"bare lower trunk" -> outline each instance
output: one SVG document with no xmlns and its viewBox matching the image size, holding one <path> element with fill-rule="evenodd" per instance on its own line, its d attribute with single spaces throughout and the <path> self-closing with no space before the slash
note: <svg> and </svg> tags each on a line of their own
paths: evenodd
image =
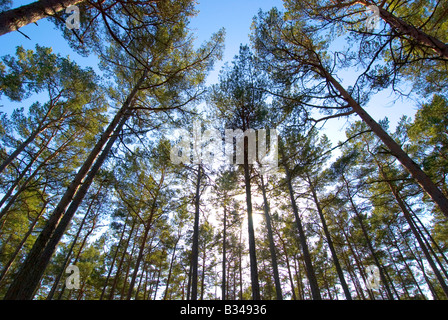
<svg viewBox="0 0 448 320">
<path fill-rule="evenodd" d="M 227 213 L 226 206 L 224 203 L 224 208 L 223 229 L 223 244 L 222 249 L 223 247 L 222 258 L 222 300 L 226 300 L 226 239 L 227 233 L 226 235 L 227 229 Z"/>
<path fill-rule="evenodd" d="M 406 207 L 398 192 L 389 180 L 388 184 L 393 194 L 411 229 L 411 230 L 424 254 L 426 259 L 430 265 L 439 282 L 446 297 L 448 298 L 448 287 L 442 275 L 438 269 L 428 250 L 416 228 L 412 219 L 409 212 Z"/>
<path fill-rule="evenodd" d="M 109 268 L 108 274 L 100 296 L 99 300 L 102 300 L 104 296 L 112 271 L 114 267 L 115 263 L 119 250 L 121 244 L 124 236 L 129 215 L 127 215 L 126 218 L 125 222 L 124 222 L 119 241 L 117 245 L 117 247 L 114 254 L 112 262 Z"/>
<path fill-rule="evenodd" d="M 333 261 L 346 298 L 348 300 L 352 300 L 351 294 L 346 281 L 338 258 L 333 243 L 330 233 L 328 229 L 327 225 L 322 209 L 313 184 L 308 174 L 307 173 L 307 178 L 311 191 L 313 199 L 316 205 L 317 210 L 321 221 L 324 233 L 326 237 L 329 248 L 332 255 Z"/>
<path fill-rule="evenodd" d="M 388 284 L 386 276 L 386 272 L 383 267 L 379 260 L 371 242 L 371 241 L 364 224 L 363 219 L 354 202 L 352 197 L 348 182 L 347 181 L 344 176 L 342 176 L 344 183 L 345 183 L 350 203 L 355 214 L 360 224 L 361 229 L 364 236 L 366 240 L 367 245 L 374 261 L 379 270 L 381 281 L 385 288 L 387 293 L 388 299 L 393 300 L 393 295 Z"/>
<path fill-rule="evenodd" d="M 264 206 L 264 211 L 266 223 L 268 234 L 270 253 L 271 257 L 272 267 L 276 291 L 276 300 L 283 300 L 283 296 L 282 291 L 279 274 L 278 267 L 276 252 L 271 222 L 269 206 L 266 194 L 266 189 L 263 176 L 261 174 L 261 187 L 263 196 Z"/>
<path fill-rule="evenodd" d="M 252 292 L 252 296 L 253 300 L 260 300 L 260 291 L 258 275 L 258 271 L 256 254 L 255 235 L 253 222 L 252 209 L 251 189 L 250 182 L 250 172 L 249 165 L 247 159 L 247 144 L 245 140 L 245 147 L 244 154 L 245 152 L 244 167 L 245 188 L 246 194 L 246 202 L 248 218 L 248 228 L 249 248 L 250 268 L 251 280 Z"/>
<path fill-rule="evenodd" d="M 175 244 L 172 255 L 170 263 L 169 271 L 166 283 L 166 287 L 164 296 L 163 300 L 167 300 L 169 289 L 170 282 L 172 273 L 173 266 L 175 258 L 176 248 L 177 248 L 178 240 Z"/>
<path fill-rule="evenodd" d="M 308 245 L 306 240 L 306 236 L 299 216 L 291 181 L 291 175 L 287 163 L 283 162 L 286 174 L 286 180 L 289 192 L 291 204 L 296 222 L 297 228 L 299 232 L 299 238 L 302 249 L 306 270 L 307 275 L 310 286 L 312 298 L 315 300 L 321 300 L 321 296 L 317 280 L 311 258 Z M 285 161 L 285 157 L 283 151 L 283 147 L 280 143 L 280 150 L 282 154 L 283 161 Z"/>
<path fill-rule="evenodd" d="M 202 170 L 201 165 L 198 165 L 198 169 L 196 186 L 195 205 L 194 227 L 193 232 L 192 255 L 191 262 L 192 278 L 191 285 L 192 283 L 191 294 L 191 300 L 197 300 L 198 290 L 198 270 L 199 248 L 199 216 L 200 206 L 199 208 L 200 202 L 200 190 L 201 172 Z"/>
</svg>

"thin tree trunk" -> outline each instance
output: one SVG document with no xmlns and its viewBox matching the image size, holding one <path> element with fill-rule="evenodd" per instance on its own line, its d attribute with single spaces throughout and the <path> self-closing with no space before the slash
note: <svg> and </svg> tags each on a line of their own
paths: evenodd
<svg viewBox="0 0 448 320">
<path fill-rule="evenodd" d="M 365 285 L 366 285 L 367 281 L 365 275 L 363 267 L 359 259 L 359 257 L 357 253 L 357 250 L 352 246 L 351 241 L 348 236 L 348 235 L 341 225 L 341 230 L 348 245 L 349 249 L 351 252 L 353 256 L 358 270 Z M 375 300 L 375 298 L 371 290 L 368 290 L 368 293 L 371 300 Z M 361 295 L 364 297 L 364 294 Z"/>
<path fill-rule="evenodd" d="M 176 250 L 179 239 L 178 239 L 175 244 L 173 251 L 173 252 L 170 263 L 169 271 L 166 283 L 166 287 L 164 296 L 163 300 L 167 300 L 168 292 L 169 292 L 169 288 L 172 272 L 173 265 L 174 263 Z"/>
<path fill-rule="evenodd" d="M 444 292 L 446 297 L 448 298 L 448 286 L 444 280 L 442 275 L 438 269 L 425 244 L 412 218 L 412 217 L 394 184 L 390 180 L 385 172 L 383 167 L 380 163 L 374 156 L 370 150 L 367 151 L 372 155 L 381 175 L 391 191 L 405 218 L 410 227 L 412 232 L 424 254 L 426 258 L 438 280 Z"/>
<path fill-rule="evenodd" d="M 17 191 L 13 196 L 9 198 L 9 200 L 4 207 L 0 210 L 0 219 L 7 214 L 9 209 L 15 202 L 21 193 L 25 190 L 28 185 L 46 164 L 51 160 L 56 157 L 59 153 L 63 151 L 76 136 L 71 136 L 57 149 L 38 165 L 31 175 L 28 176 Z M 0 206 L 5 202 L 2 200 Z M 4 198 L 6 201 L 6 194 Z"/>
<path fill-rule="evenodd" d="M 136 224 L 136 220 L 134 218 L 130 232 L 125 245 L 123 248 L 123 253 L 120 260 L 114 279 L 109 295 L 109 300 L 113 300 L 115 289 L 117 285 L 122 266 L 124 261 L 128 246 L 134 230 Z"/>
<path fill-rule="evenodd" d="M 224 203 L 224 208 L 223 229 L 223 242 L 222 249 L 223 247 L 222 258 L 222 300 L 226 300 L 226 249 L 227 223 L 227 208 L 225 204 Z"/>
<path fill-rule="evenodd" d="M 379 270 L 381 280 L 385 288 L 389 299 L 393 300 L 393 295 L 388 284 L 382 264 L 380 263 L 375 251 L 372 245 L 366 229 L 364 225 L 363 219 L 356 206 L 353 200 L 349 186 L 348 182 L 342 174 L 342 178 L 345 184 L 351 206 L 360 224 L 362 231 L 367 243 L 368 247 L 377 266 Z"/>
<path fill-rule="evenodd" d="M 296 255 L 293 255 L 294 267 L 295 275 L 297 286 L 298 301 L 299 300 L 305 300 L 304 283 L 303 285 L 302 277 L 302 273 L 299 258 L 296 257 Z"/>
<path fill-rule="evenodd" d="M 392 241 L 399 254 L 400 258 L 403 262 L 407 270 L 414 282 L 417 287 L 418 290 L 422 296 L 426 301 L 426 297 L 425 295 L 422 291 L 419 284 L 406 260 L 399 246 L 396 238 L 395 235 L 390 227 L 391 226 L 388 226 L 392 239 Z"/>
<path fill-rule="evenodd" d="M 260 292 L 258 272 L 256 252 L 255 235 L 253 221 L 252 207 L 251 186 L 250 170 L 248 160 L 248 142 L 245 136 L 244 141 L 244 165 L 243 163 L 244 171 L 245 188 L 246 198 L 246 203 L 248 219 L 248 231 L 249 249 L 250 271 L 251 278 L 252 298 L 254 300 L 260 300 Z"/>
<path fill-rule="evenodd" d="M 348 255 L 343 252 L 340 254 L 342 255 L 342 259 L 347 267 L 347 270 L 350 276 L 351 280 L 354 285 L 358 298 L 360 297 L 362 300 L 366 300 L 366 298 L 363 291 L 360 283 L 358 278 L 355 274 L 354 268 L 352 268 L 351 263 L 348 257 Z"/>
<path fill-rule="evenodd" d="M 268 234 L 269 244 L 271 259 L 273 275 L 275 284 L 276 292 L 276 300 L 283 300 L 283 296 L 282 291 L 279 274 L 278 267 L 276 252 L 272 229 L 269 204 L 267 199 L 266 192 L 266 187 L 265 187 L 263 175 L 261 173 L 260 177 L 261 181 L 261 186 L 263 198 L 264 206 L 263 205 Z"/>
<path fill-rule="evenodd" d="M 52 16 L 70 6 L 81 2 L 84 0 L 40 0 L 29 4 L 0 13 L 0 36 L 10 32 L 15 31 L 24 26 L 37 21 L 48 16 Z"/>
<path fill-rule="evenodd" d="M 75 245 L 83 228 L 87 218 L 89 215 L 94 203 L 94 199 L 92 199 L 92 200 L 88 207 L 80 225 L 74 239 L 73 240 L 69 250 L 59 273 L 55 280 L 51 290 L 49 294 L 46 299 L 48 300 L 52 300 L 60 280 L 64 272 L 69 261 Z M 95 195 L 95 199 L 97 198 L 101 190 L 103 185 L 100 185 Z"/>
<path fill-rule="evenodd" d="M 204 300 L 205 287 L 204 282 L 205 284 L 205 271 L 206 253 L 206 247 L 204 243 L 204 247 L 202 261 L 202 270 L 201 285 L 201 289 L 200 300 Z"/>
<path fill-rule="evenodd" d="M 116 259 L 125 233 L 127 222 L 129 217 L 129 213 L 126 217 L 126 219 L 123 225 L 123 227 L 118 244 L 114 254 L 112 262 L 109 269 L 108 274 L 101 293 L 99 300 L 102 300 L 104 296 L 107 286 L 108 283 L 115 264 Z"/>
<path fill-rule="evenodd" d="M 286 263 L 291 287 L 292 295 L 293 300 L 297 300 L 297 297 L 295 291 L 293 279 L 289 260 L 289 256 L 287 251 L 287 247 L 285 242 L 283 238 L 280 236 L 278 232 L 276 232 L 277 236 L 279 239 L 282 245 L 283 250 Z"/>
<path fill-rule="evenodd" d="M 405 201 L 405 204 L 409 210 L 410 213 L 413 220 L 418 222 L 425 232 L 426 234 L 430 239 L 433 244 L 436 248 L 439 253 L 442 257 L 444 261 L 448 264 L 448 260 L 443 251 L 435 240 L 432 236 L 429 231 L 412 209 Z M 421 232 L 422 237 L 424 238 L 423 232 Z M 448 276 L 445 272 L 445 274 L 448 279 Z M 415 223 L 416 227 L 417 227 L 417 223 Z M 429 245 L 428 243 L 428 247 L 432 247 Z M 419 229 L 421 229 L 420 228 L 416 228 Z"/>
<path fill-rule="evenodd" d="M 156 284 L 154 292 L 154 299 L 155 301 L 157 297 L 157 293 L 160 281 L 161 271 L 162 265 L 162 261 L 159 266 L 157 278 Z"/>
<path fill-rule="evenodd" d="M 146 269 L 147 262 L 145 261 L 143 265 L 143 271 L 140 277 L 139 283 L 136 290 L 135 296 L 135 300 L 138 300 L 138 296 L 141 286 L 144 276 L 142 275 L 145 273 Z M 146 289 L 145 290 L 146 292 Z"/>
<path fill-rule="evenodd" d="M 434 260 L 439 266 L 441 271 L 445 277 L 447 279 L 448 279 L 448 275 L 447 271 L 440 260 L 438 256 L 427 239 L 426 238 L 422 230 L 418 227 L 416 222 L 414 218 L 416 217 L 419 218 L 414 214 L 416 213 L 411 213 L 412 208 L 403 200 L 402 200 L 408 211 L 410 219 L 414 225 L 416 229 L 424 243 L 425 243 L 426 247 L 432 255 Z M 426 229 L 422 223 L 421 225 Z M 442 256 L 445 258 L 443 254 L 442 252 Z M 438 248 L 437 244 L 436 245 Z"/>
<path fill-rule="evenodd" d="M 442 275 L 438 269 L 426 246 L 417 230 L 407 209 L 397 191 L 390 181 L 387 182 L 392 192 L 410 227 L 412 232 L 425 256 L 426 259 L 430 265 L 439 282 L 446 297 L 448 298 L 448 286 L 445 281 Z"/>
<path fill-rule="evenodd" d="M 199 227 L 200 195 L 200 187 L 202 168 L 200 164 L 198 166 L 196 186 L 195 203 L 195 207 L 194 226 L 193 230 L 192 253 L 191 261 L 192 277 L 192 282 L 191 295 L 190 300 L 197 300 L 198 290 L 198 270 L 199 248 Z"/>
<path fill-rule="evenodd" d="M 133 273 L 128 291 L 126 298 L 126 300 L 130 300 L 132 295 L 136 279 L 139 269 L 140 264 L 143 257 L 143 253 L 145 248 L 148 235 L 150 230 L 151 224 L 149 221 L 145 226 L 143 235 L 142 236 L 141 244 L 140 245 L 139 252 L 134 268 Z"/>
<path fill-rule="evenodd" d="M 240 287 L 239 298 L 241 300 L 243 300 L 243 285 L 242 266 L 242 228 L 240 230 L 239 246 L 238 250 L 239 264 L 239 283 Z"/>
<path fill-rule="evenodd" d="M 37 160 L 38 158 L 51 141 L 53 139 L 54 135 L 45 143 L 45 145 L 40 147 L 39 151 L 34 155 L 27 165 L 18 176 L 5 194 L 0 201 L 0 208 L 5 202 L 11 195 L 19 184 L 20 182 L 28 171 Z M 10 205 L 3 209 L 0 213 L 0 219 L 6 214 L 11 204 Z M 15 196 L 15 199 L 20 193 L 21 192 L 17 192 Z M 21 190 L 23 189 L 22 187 Z"/>
<path fill-rule="evenodd" d="M 126 273 L 123 280 L 123 285 L 121 289 L 120 296 L 120 300 L 124 300 L 125 298 L 125 292 L 127 284 L 128 278 L 132 264 L 135 250 L 137 243 L 137 238 L 139 226 L 138 227 L 136 231 L 136 238 L 133 243 L 132 249 L 130 253 L 126 270 Z"/>
<path fill-rule="evenodd" d="M 130 286 L 127 297 L 127 300 L 130 300 L 135 283 L 138 272 L 139 267 L 142 259 L 149 231 L 151 227 L 153 219 L 156 209 L 156 203 L 165 178 L 165 174 L 163 172 L 156 192 L 154 196 L 151 208 L 151 211 L 146 224 L 145 229 L 136 263 L 131 281 Z"/>
<path fill-rule="evenodd" d="M 0 207 L 9 199 L 8 203 L 4 206 L 0 212 L 0 219 L 7 214 L 9 209 L 15 201 L 19 195 L 23 192 L 28 184 L 34 177 L 38 172 L 44 165 L 58 154 L 64 145 L 59 148 L 37 166 L 37 167 L 34 171 L 25 181 L 20 187 L 18 191 L 11 197 L 12 193 L 19 184 L 27 172 L 37 160 L 42 153 L 48 146 L 55 136 L 57 131 L 54 131 L 50 137 L 33 157 L 27 165 L 25 169 L 22 171 L 13 184 L 8 190 L 0 201 Z"/>
<path fill-rule="evenodd" d="M 346 281 L 338 258 L 334 246 L 323 212 L 319 201 L 317 195 L 316 191 L 309 175 L 307 173 L 307 181 L 311 191 L 313 199 L 315 203 L 322 225 L 323 229 L 330 251 L 332 255 L 333 261 L 346 298 L 348 300 L 352 300 L 351 294 Z"/>
<path fill-rule="evenodd" d="M 308 245 L 306 240 L 306 236 L 299 216 L 291 181 L 291 175 L 288 167 L 285 161 L 285 157 L 282 144 L 280 144 L 280 150 L 282 154 L 283 161 L 283 165 L 285 169 L 286 176 L 286 180 L 289 192 L 291 204 L 299 233 L 299 238 L 303 253 L 303 257 L 305 262 L 306 270 L 307 275 L 310 286 L 312 297 L 315 300 L 321 300 L 321 296 L 318 285 L 317 280 L 311 258 Z"/>
</svg>

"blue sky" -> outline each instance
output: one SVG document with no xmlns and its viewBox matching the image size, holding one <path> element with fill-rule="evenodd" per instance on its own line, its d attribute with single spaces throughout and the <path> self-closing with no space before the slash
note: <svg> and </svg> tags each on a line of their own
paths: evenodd
<svg viewBox="0 0 448 320">
<path fill-rule="evenodd" d="M 219 71 L 225 62 L 231 61 L 234 56 L 238 54 L 240 44 L 249 44 L 249 35 L 253 17 L 258 13 L 259 9 L 266 11 L 270 10 L 273 6 L 281 10 L 283 9 L 283 0 L 229 0 L 225 1 L 211 0 L 198 0 L 198 4 L 196 8 L 200 11 L 198 15 L 192 19 L 189 26 L 196 35 L 198 44 L 206 40 L 215 32 L 224 26 L 226 33 L 225 50 L 223 60 L 216 64 L 214 71 L 210 75 L 208 79 L 208 83 L 216 83 L 218 79 L 218 75 Z"/>
<path fill-rule="evenodd" d="M 212 34 L 224 27 L 226 31 L 225 49 L 223 60 L 217 63 L 208 78 L 207 84 L 217 83 L 219 72 L 225 62 L 229 62 L 238 52 L 240 44 L 249 44 L 249 36 L 252 19 L 257 13 L 259 9 L 266 11 L 274 7 L 283 10 L 283 0 L 229 0 L 225 1 L 211 0 L 198 0 L 197 8 L 199 11 L 198 15 L 191 20 L 189 27 L 195 35 L 198 45 L 210 38 Z M 32 39 L 30 40 L 17 32 L 13 32 L 0 37 L 0 56 L 7 54 L 14 54 L 16 46 L 21 45 L 26 49 L 34 49 L 36 44 L 53 48 L 53 52 L 68 56 L 82 66 L 91 66 L 98 72 L 97 61 L 93 56 L 86 58 L 80 56 L 71 50 L 66 41 L 47 19 L 38 20 L 38 25 L 31 24 L 24 27 L 20 30 Z M 394 97 L 387 91 L 374 96 L 366 109 L 376 121 L 387 116 L 391 121 L 392 130 L 403 113 L 413 117 L 416 110 L 416 101 L 406 100 L 394 102 Z M 344 138 L 344 130 L 347 124 L 345 120 L 329 120 L 324 131 L 334 143 Z M 35 101 L 35 97 L 21 104 L 12 104 L 4 97 L 0 99 L 1 111 L 11 112 L 13 108 L 24 105 L 25 107 Z M 339 74 L 346 86 L 353 84 L 355 80 L 353 72 L 349 71 Z M 14 1 L 13 8 L 25 4 L 33 1 Z M 358 119 L 352 115 L 353 120 Z"/>
</svg>

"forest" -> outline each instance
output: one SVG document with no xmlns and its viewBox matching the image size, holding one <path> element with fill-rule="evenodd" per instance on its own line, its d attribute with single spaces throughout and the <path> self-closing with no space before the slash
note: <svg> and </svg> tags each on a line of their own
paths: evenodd
<svg viewBox="0 0 448 320">
<path fill-rule="evenodd" d="M 188 23 L 198 12 L 194 0 L 43 0 L 16 7 L 11 0 L 0 0 L 0 38 L 10 33 L 23 33 L 20 28 L 47 19 L 76 54 L 97 59 L 100 70 L 79 65 L 75 60 L 38 45 L 32 50 L 17 46 L 15 54 L 2 54 L 0 65 L 0 298 L 13 300 L 448 300 L 448 0 L 283 0 L 283 7 L 258 11 L 251 22 L 250 42 L 239 46 L 239 53 L 219 70 L 219 81 L 208 85 L 206 78 L 223 56 L 226 32 L 221 28 L 199 46 Z M 401 112 L 399 101 L 415 100 L 415 116 L 402 115 L 396 125 L 384 114 L 379 118 L 370 114 L 380 107 L 374 97 L 383 93 L 391 114 Z M 72 5 L 80 11 L 78 28 L 67 28 L 65 10 Z M 327 130 L 342 122 L 341 138 L 336 142 Z M 4 112 L 3 103 L 21 103 L 11 112 Z M 229 130 L 240 133 L 228 138 Z"/>
</svg>

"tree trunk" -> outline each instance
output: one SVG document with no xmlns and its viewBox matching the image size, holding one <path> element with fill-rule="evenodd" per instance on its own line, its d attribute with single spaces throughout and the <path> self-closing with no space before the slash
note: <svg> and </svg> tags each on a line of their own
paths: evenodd
<svg viewBox="0 0 448 320">
<path fill-rule="evenodd" d="M 21 300 L 32 299 L 35 291 L 57 245 L 59 241 L 88 190 L 96 174 L 107 157 L 112 146 L 120 133 L 122 128 L 126 121 L 131 115 L 131 108 L 134 102 L 136 95 L 148 72 L 146 68 L 142 75 L 127 98 L 123 105 L 100 138 L 67 190 L 44 228 L 37 239 L 26 259 L 21 269 L 5 295 L 5 300 L 12 300 L 17 299 Z M 72 202 L 66 211 L 66 209 L 70 202 Z"/>
<path fill-rule="evenodd" d="M 410 275 L 414 282 L 417 287 L 418 290 L 422 297 L 426 300 L 426 296 L 425 295 L 422 291 L 418 282 L 414 275 L 414 274 L 407 262 L 400 248 L 396 239 L 395 235 L 390 227 L 391 226 L 388 227 L 391 235 L 391 239 L 393 243 L 399 254 L 399 256 L 401 260 L 404 264 L 406 269 Z"/>
<path fill-rule="evenodd" d="M 371 253 L 377 267 L 378 267 L 382 283 L 386 289 L 388 299 L 393 300 L 393 295 L 388 284 L 383 267 L 379 260 L 370 240 L 370 238 L 364 225 L 363 219 L 356 206 L 353 200 L 348 183 L 348 182 L 343 175 L 342 178 L 346 186 L 350 203 L 355 214 L 360 224 L 362 232 L 366 240 L 369 250 Z"/>
<path fill-rule="evenodd" d="M 191 294 L 191 300 L 197 300 L 198 288 L 198 270 L 199 248 L 199 223 L 200 201 L 200 189 L 201 173 L 202 169 L 201 165 L 198 165 L 198 169 L 196 186 L 195 205 L 194 230 L 193 228 L 192 254 L 191 261 L 192 278 L 191 285 L 192 283 Z"/>
<path fill-rule="evenodd" d="M 118 281 L 119 277 L 124 261 L 128 246 L 134 230 L 136 224 L 136 220 L 133 220 L 131 229 L 125 245 L 123 248 L 123 253 L 120 260 L 114 279 L 109 295 L 109 300 L 113 300 L 115 291 Z"/>
<path fill-rule="evenodd" d="M 246 196 L 246 201 L 248 220 L 248 232 L 249 248 L 250 268 L 251 280 L 252 296 L 253 300 L 260 300 L 260 292 L 257 263 L 256 252 L 255 235 L 253 222 L 252 209 L 251 186 L 250 170 L 248 160 L 248 140 L 244 136 L 244 165 L 243 163 L 244 171 L 245 188 Z"/>
<path fill-rule="evenodd" d="M 126 271 L 125 275 L 123 279 L 123 285 L 121 289 L 120 296 L 120 300 L 124 300 L 125 298 L 125 291 L 127 284 L 128 278 L 133 260 L 135 250 L 137 243 L 138 234 L 139 228 L 141 226 L 138 226 L 136 231 L 136 235 L 131 251 L 129 255 Z"/>
<path fill-rule="evenodd" d="M 75 245 L 78 239 L 83 228 L 87 218 L 89 215 L 94 203 L 94 199 L 92 199 L 92 200 L 88 207 L 79 227 L 74 239 L 73 240 L 60 271 L 56 279 L 55 280 L 51 290 L 49 294 L 46 299 L 48 300 L 52 300 L 60 280 L 64 272 L 69 261 Z M 95 199 L 97 198 L 101 190 L 103 185 L 100 185 L 95 195 Z"/>
<path fill-rule="evenodd" d="M 204 247 L 202 259 L 202 268 L 201 285 L 201 289 L 200 300 L 204 300 L 205 287 L 204 282 L 205 284 L 205 273 L 206 255 L 206 246 L 204 243 Z"/>
<path fill-rule="evenodd" d="M 170 263 L 169 271 L 166 283 L 166 287 L 164 296 L 163 300 L 167 300 L 168 292 L 169 292 L 169 288 L 172 272 L 173 265 L 174 263 L 176 250 L 179 239 L 178 239 L 175 244 L 173 251 L 173 252 Z"/>
<path fill-rule="evenodd" d="M 340 227 L 343 235 L 354 258 L 357 268 L 362 279 L 365 285 L 367 283 L 366 276 L 365 278 L 364 270 L 358 256 L 357 252 L 353 246 L 352 247 L 351 241 L 348 236 L 348 235 L 341 225 Z M 371 290 L 368 290 L 368 293 L 371 300 L 375 300 L 375 298 Z M 363 292 L 362 294 L 363 298 L 364 296 Z M 362 293 L 362 290 L 361 286 L 361 291 Z M 358 279 L 358 277 L 355 278 Z"/>
<path fill-rule="evenodd" d="M 131 281 L 129 290 L 127 296 L 127 300 L 130 300 L 134 288 L 135 282 L 138 272 L 139 267 L 141 262 L 146 244 L 147 239 L 152 223 L 153 219 L 156 209 L 156 203 L 165 177 L 164 173 L 162 173 L 160 181 L 158 185 L 158 188 L 154 196 L 151 208 L 150 214 L 146 223 L 145 229 L 140 248 L 133 274 Z"/>
<path fill-rule="evenodd" d="M 324 233 L 326 237 L 329 248 L 332 255 L 333 261 L 341 283 L 345 296 L 347 300 L 352 300 L 351 294 L 346 281 L 338 258 L 333 243 L 324 215 L 313 184 L 310 177 L 307 172 L 307 181 L 309 185 L 312 195 L 314 201 L 321 221 Z"/>
<path fill-rule="evenodd" d="M 415 213 L 409 206 L 406 202 L 405 204 L 409 210 L 411 215 L 411 217 L 415 222 L 416 227 L 417 227 L 417 222 L 418 222 L 423 230 L 425 231 L 427 237 L 429 237 L 432 243 L 436 248 L 439 253 L 442 257 L 446 264 L 448 264 L 448 260 L 443 251 L 435 240 L 430 233 L 426 227 Z M 432 250 L 431 245 L 427 242 L 428 247 Z M 422 238 L 425 238 L 422 231 L 421 234 Z M 448 276 L 445 271 L 445 275 L 448 280 Z M 435 252 L 433 252 L 434 256 L 437 256 Z M 419 226 L 418 230 L 421 230 Z"/>
<path fill-rule="evenodd" d="M 297 297 L 295 291 L 293 279 L 290 266 L 289 257 L 287 250 L 286 244 L 284 240 L 278 233 L 276 233 L 282 245 L 283 250 L 286 264 L 287 265 L 288 275 L 289 277 L 293 300 L 297 300 Z"/>
<path fill-rule="evenodd" d="M 243 300 L 243 285 L 242 266 L 242 249 L 243 251 L 242 244 L 242 229 L 241 227 L 239 242 L 238 259 L 239 257 L 239 284 L 240 288 L 239 297 L 240 300 Z"/>
<path fill-rule="evenodd" d="M 415 237 L 420 247 L 424 254 L 426 259 L 430 265 L 444 292 L 446 297 L 448 298 L 448 287 L 442 275 L 438 269 L 425 244 L 424 243 L 413 222 L 409 212 L 406 207 L 398 192 L 395 188 L 390 181 L 386 180 L 393 194 L 411 229 L 411 230 Z M 383 177 L 386 179 L 388 177 Z"/>
<path fill-rule="evenodd" d="M 319 68 L 320 74 L 328 80 L 348 103 L 348 104 L 361 118 L 372 130 L 378 137 L 389 149 L 393 156 L 397 158 L 399 161 L 413 177 L 438 206 L 444 215 L 448 218 L 448 200 L 440 190 L 426 174 L 390 136 L 352 97 L 333 76 L 323 68 Z"/>
<path fill-rule="evenodd" d="M 139 269 L 141 261 L 143 257 L 143 253 L 145 248 L 148 235 L 150 230 L 151 224 L 149 221 L 145 226 L 139 250 L 139 252 L 134 268 L 130 284 L 126 298 L 126 300 L 130 300 L 131 298 L 135 283 L 136 279 Z"/>
<path fill-rule="evenodd" d="M 126 219 L 123 225 L 123 228 L 121 232 L 120 238 L 118 242 L 117 247 L 114 254 L 111 265 L 110 266 L 107 277 L 100 296 L 99 300 L 102 300 L 104 296 L 106 288 L 110 278 L 119 250 L 121 244 L 125 233 L 127 222 L 129 217 L 129 213 L 126 217 Z"/>
<path fill-rule="evenodd" d="M 222 258 L 222 300 L 226 300 L 226 239 L 227 233 L 226 235 L 227 229 L 227 208 L 225 204 L 224 203 L 224 208 L 223 229 L 223 242 L 222 249 L 223 247 Z"/>
<path fill-rule="evenodd" d="M 299 238 L 303 253 L 303 257 L 305 262 L 306 270 L 307 275 L 310 286 L 312 297 L 315 300 L 321 300 L 321 296 L 318 285 L 317 280 L 311 258 L 308 245 L 306 240 L 306 236 L 299 216 L 291 181 L 291 175 L 288 167 L 285 161 L 285 157 L 283 149 L 283 146 L 280 142 L 280 150 L 282 154 L 283 165 L 285 169 L 287 186 L 289 191 L 290 198 L 291 204 L 299 233 Z"/>
<path fill-rule="evenodd" d="M 15 31 L 24 26 L 37 21 L 48 16 L 52 16 L 70 6 L 81 2 L 84 0 L 40 0 L 29 4 L 0 13 L 0 36 L 10 32 Z"/>
<path fill-rule="evenodd" d="M 276 252 L 272 229 L 269 205 L 266 194 L 266 188 L 264 183 L 264 179 L 262 174 L 260 174 L 261 184 L 264 206 L 263 205 L 268 234 L 270 254 L 271 256 L 272 268 L 275 285 L 276 291 L 276 300 L 283 300 L 283 296 L 282 291 L 279 274 L 278 267 Z"/>
<path fill-rule="evenodd" d="M 159 287 L 161 273 L 162 263 L 161 261 L 159 266 L 157 278 L 155 289 L 154 292 L 154 300 L 156 300 L 157 296 L 158 289 Z"/>
</svg>

